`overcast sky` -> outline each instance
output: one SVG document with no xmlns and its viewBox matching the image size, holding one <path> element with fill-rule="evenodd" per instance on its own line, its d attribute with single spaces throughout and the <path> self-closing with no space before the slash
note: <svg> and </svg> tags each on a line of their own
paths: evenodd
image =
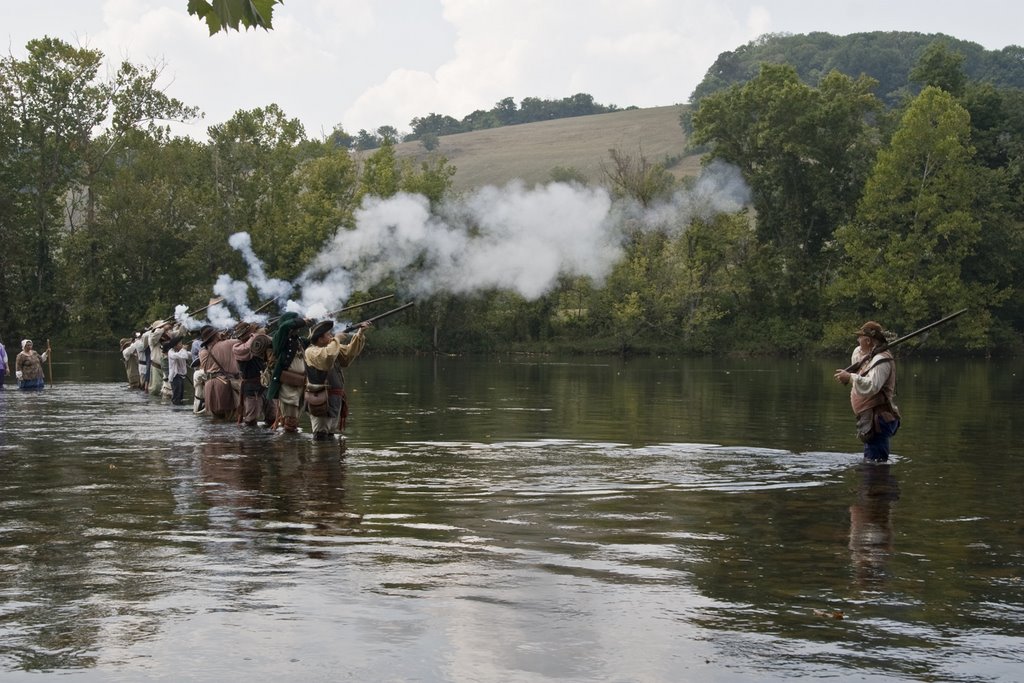
<svg viewBox="0 0 1024 683">
<path fill-rule="evenodd" d="M 172 96 L 202 109 L 205 119 L 179 131 L 204 140 L 207 126 L 227 120 L 236 111 L 277 103 L 289 117 L 299 117 L 310 137 L 321 137 L 340 124 L 351 134 L 389 124 L 406 133 L 412 118 L 434 112 L 460 118 L 477 109 L 488 109 L 504 97 L 558 99 L 585 91 L 602 104 L 649 107 L 685 102 L 717 56 L 768 32 L 802 33 L 824 31 L 840 35 L 877 30 L 901 30 L 947 34 L 995 49 L 1024 42 L 1024 4 L 1016 0 L 974 0 L 967 2 L 921 2 L 906 0 L 763 0 L 347 0 L 287 0 L 275 9 L 273 31 L 254 30 L 209 36 L 205 25 L 187 13 L 188 0 L 0 0 L 7 52 L 22 58 L 26 41 L 48 35 L 105 52 L 110 60 L 163 65 L 162 87 Z"/>
</svg>

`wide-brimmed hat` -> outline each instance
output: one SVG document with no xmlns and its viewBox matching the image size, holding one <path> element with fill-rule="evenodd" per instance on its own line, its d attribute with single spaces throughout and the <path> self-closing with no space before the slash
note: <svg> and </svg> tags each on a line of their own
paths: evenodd
<svg viewBox="0 0 1024 683">
<path fill-rule="evenodd" d="M 237 323 L 234 327 L 231 336 L 242 341 L 247 341 L 252 334 L 253 327 L 250 323 L 242 321 Z"/>
<path fill-rule="evenodd" d="M 252 355 L 258 357 L 263 357 L 272 346 L 272 340 L 267 334 L 257 334 L 253 336 L 250 347 Z"/>
<path fill-rule="evenodd" d="M 214 339 L 217 334 L 217 329 L 210 325 L 205 325 L 200 328 L 200 338 L 203 346 L 207 345 Z"/>
<path fill-rule="evenodd" d="M 868 321 L 861 326 L 856 332 L 856 336 L 866 336 L 879 343 L 884 344 L 888 341 L 884 334 L 882 326 L 878 323 L 874 321 Z"/>
<path fill-rule="evenodd" d="M 334 320 L 328 319 L 319 322 L 311 327 L 310 336 L 310 340 L 314 341 L 324 334 L 332 330 L 336 324 Z"/>
</svg>

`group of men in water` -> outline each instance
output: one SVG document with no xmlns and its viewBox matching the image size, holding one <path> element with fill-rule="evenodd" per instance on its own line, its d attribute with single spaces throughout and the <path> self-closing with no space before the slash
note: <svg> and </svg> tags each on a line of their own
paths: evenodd
<svg viewBox="0 0 1024 683">
<path fill-rule="evenodd" d="M 193 412 L 223 419 L 232 419 L 243 425 L 298 432 L 301 412 L 309 413 L 314 440 L 330 441 L 343 432 L 348 412 L 343 370 L 365 349 L 365 331 L 371 323 L 360 323 L 350 338 L 345 331 L 334 333 L 335 320 L 312 321 L 290 311 L 277 319 L 272 333 L 257 323 L 240 323 L 230 330 L 218 329 L 210 325 L 201 326 L 195 339 L 181 324 L 170 321 L 156 321 L 146 330 L 120 342 L 129 387 L 157 396 L 169 397 L 174 404 L 184 404 L 185 381 L 191 381 L 194 387 Z"/>
</svg>

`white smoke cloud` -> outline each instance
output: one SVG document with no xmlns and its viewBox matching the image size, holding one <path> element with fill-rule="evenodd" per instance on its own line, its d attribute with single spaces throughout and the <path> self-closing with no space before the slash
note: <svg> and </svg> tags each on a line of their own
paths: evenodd
<svg viewBox="0 0 1024 683">
<path fill-rule="evenodd" d="M 256 255 L 252 248 L 250 235 L 245 232 L 239 232 L 229 236 L 229 245 L 237 251 L 241 253 L 248 267 L 248 281 L 256 290 L 261 299 L 273 299 L 281 301 L 287 298 L 292 292 L 292 285 L 287 281 L 267 277 L 263 263 Z"/>
<path fill-rule="evenodd" d="M 203 323 L 188 314 L 188 306 L 184 304 L 180 304 L 175 307 L 174 319 L 187 330 L 192 331 L 196 330 L 201 327 Z"/>
<path fill-rule="evenodd" d="M 320 300 L 329 289 L 342 297 L 355 289 L 367 289 L 389 277 L 396 278 L 404 290 L 415 296 L 427 296 L 441 292 L 463 294 L 490 289 L 512 289 L 528 299 L 536 299 L 552 288 L 560 275 L 582 275 L 601 281 L 621 256 L 621 241 L 610 217 L 611 200 L 606 190 L 559 183 L 528 189 L 518 182 L 502 188 L 485 187 L 459 203 L 444 205 L 436 216 L 431 213 L 427 198 L 403 193 L 386 199 L 368 198 L 356 216 L 356 229 L 342 230 L 300 279 L 304 301 Z"/>
<path fill-rule="evenodd" d="M 247 233 L 236 233 L 229 239 L 231 246 L 242 253 L 249 267 L 248 281 L 264 296 L 274 296 L 279 302 L 295 291 L 300 295 L 284 302 L 284 309 L 311 318 L 324 318 L 344 306 L 355 291 L 366 291 L 389 280 L 408 297 L 427 297 L 441 293 L 464 295 L 498 289 L 513 291 L 532 301 L 552 290 L 562 276 L 584 276 L 599 285 L 622 257 L 627 227 L 681 234 L 695 218 L 706 220 L 721 212 L 735 212 L 749 202 L 749 191 L 736 167 L 714 162 L 697 179 L 663 203 L 646 208 L 630 202 L 614 203 L 606 189 L 555 182 L 529 188 L 519 181 L 503 187 L 484 187 L 433 212 L 426 196 L 401 193 L 390 198 L 368 197 L 356 215 L 354 228 L 342 228 L 294 284 L 267 278 Z M 248 306 L 249 283 L 221 274 L 213 290 L 245 318 L 253 314 Z M 225 308 L 210 307 L 210 323 L 224 328 L 235 323 Z"/>
<path fill-rule="evenodd" d="M 692 185 L 675 192 L 669 201 L 657 204 L 644 210 L 637 210 L 641 224 L 648 230 L 662 230 L 674 235 L 681 234 L 696 219 L 707 221 L 719 214 L 737 212 L 750 202 L 750 191 L 739 169 L 733 165 L 716 160 L 705 168 Z"/>
<path fill-rule="evenodd" d="M 558 183 L 527 188 L 521 183 L 481 188 L 464 199 L 443 205 L 436 214 L 431 212 L 427 198 L 403 193 L 389 198 L 368 198 L 356 215 L 356 228 L 340 230 L 297 283 L 303 294 L 298 308 L 308 311 L 316 302 L 333 309 L 355 290 L 366 290 L 391 277 L 411 296 L 429 296 L 439 293 L 467 294 L 494 289 L 512 290 L 533 301 L 551 290 L 561 276 L 585 276 L 599 285 L 622 257 L 626 225 L 679 234 L 696 218 L 708 219 L 721 212 L 735 212 L 749 202 L 749 191 L 737 168 L 718 162 L 711 164 L 691 186 L 676 193 L 669 201 L 647 208 L 624 202 L 614 205 L 605 189 Z"/>
</svg>

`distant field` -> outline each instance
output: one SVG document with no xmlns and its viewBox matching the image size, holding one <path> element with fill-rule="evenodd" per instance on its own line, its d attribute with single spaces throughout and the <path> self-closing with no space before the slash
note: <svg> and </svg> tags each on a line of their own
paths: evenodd
<svg viewBox="0 0 1024 683">
<path fill-rule="evenodd" d="M 677 177 L 697 175 L 699 156 L 686 156 L 686 140 L 679 123 L 679 115 L 684 106 L 676 105 L 556 120 L 443 136 L 434 152 L 444 155 L 458 169 L 454 179 L 455 190 L 462 191 L 485 185 L 503 185 L 517 178 L 530 185 L 551 181 L 551 170 L 557 167 L 574 168 L 586 176 L 590 183 L 600 183 L 605 178 L 601 166 L 609 161 L 609 149 L 619 149 L 632 154 L 642 153 L 652 162 L 675 160 L 670 169 Z M 400 157 L 424 158 L 429 154 L 418 141 L 398 144 L 395 150 Z"/>
</svg>

